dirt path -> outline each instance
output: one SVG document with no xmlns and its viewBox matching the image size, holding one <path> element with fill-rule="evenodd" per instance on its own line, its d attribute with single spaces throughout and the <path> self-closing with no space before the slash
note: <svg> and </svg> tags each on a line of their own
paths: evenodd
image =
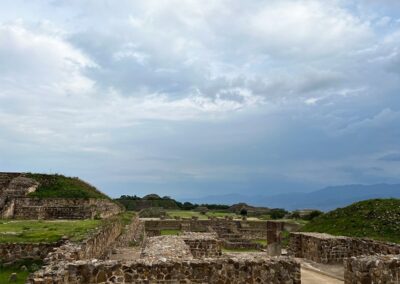
<svg viewBox="0 0 400 284">
<path fill-rule="evenodd" d="M 301 269 L 301 283 L 304 284 L 343 284 L 344 282 L 328 276 L 306 269 Z"/>
</svg>

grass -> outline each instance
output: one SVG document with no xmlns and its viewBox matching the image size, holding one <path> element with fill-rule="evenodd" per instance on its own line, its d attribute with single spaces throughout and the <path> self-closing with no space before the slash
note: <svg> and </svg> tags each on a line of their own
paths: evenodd
<svg viewBox="0 0 400 284">
<path fill-rule="evenodd" d="M 104 194 L 91 185 L 77 178 L 72 178 L 57 174 L 53 175 L 41 174 L 32 174 L 30 173 L 25 175 L 39 182 L 40 184 L 38 188 L 35 192 L 29 194 L 29 196 L 43 198 L 82 198 L 87 199 L 91 198 L 102 199 L 108 199 L 109 197 Z"/>
<path fill-rule="evenodd" d="M 331 211 L 316 218 L 302 228 L 302 231 L 309 232 L 317 232 L 354 237 L 366 237 L 378 240 L 400 243 L 400 199 L 373 199 L 355 203 L 349 206 Z"/>
<path fill-rule="evenodd" d="M 42 261 L 22 260 L 8 267 L 4 267 L 0 262 L 0 283 L 10 283 L 9 278 L 12 273 L 17 273 L 17 281 L 12 283 L 23 284 L 25 283 L 27 278 L 29 274 L 40 268 L 41 265 L 42 267 Z M 20 268 L 24 265 L 27 269 L 26 271 L 25 271 Z"/>
<path fill-rule="evenodd" d="M 251 240 L 252 243 L 256 243 L 262 245 L 262 246 L 266 246 L 267 244 L 267 240 L 263 239 L 259 239 L 255 240 Z"/>
<path fill-rule="evenodd" d="M 19 269 L 7 268 L 0 268 L 0 283 L 14 283 L 21 284 L 25 283 L 26 280 L 30 272 L 26 271 L 23 271 Z M 17 282 L 9 282 L 9 278 L 12 273 L 17 273 Z"/>
<path fill-rule="evenodd" d="M 198 219 L 203 220 L 209 219 L 207 218 L 210 217 L 217 217 L 222 218 L 226 216 L 231 216 L 235 218 L 240 218 L 240 216 L 234 213 L 215 211 L 209 211 L 204 215 L 199 212 L 194 211 L 178 210 L 167 210 L 167 213 L 170 217 L 175 218 L 173 217 L 187 218 L 198 217 Z"/>
<path fill-rule="evenodd" d="M 134 215 L 135 217 L 136 213 L 131 211 L 125 211 L 118 215 L 118 216 L 122 222 L 123 225 L 127 225 L 130 224 L 133 217 Z"/>
<path fill-rule="evenodd" d="M 181 210 L 167 210 L 167 214 L 171 217 L 190 218 L 194 216 L 199 218 L 200 219 L 207 219 L 207 216 L 205 215 L 200 214 L 200 212 L 191 211 Z"/>
<path fill-rule="evenodd" d="M 55 221 L 47 220 L 46 221 L 42 220 L 39 221 L 35 220 L 0 220 L 0 243 L 10 243 L 8 242 L 25 243 L 52 242 L 56 242 L 64 236 L 68 236 L 73 241 L 80 241 L 84 239 L 90 231 L 95 229 L 102 224 L 102 220 L 59 220 Z"/>
<path fill-rule="evenodd" d="M 260 251 L 256 249 L 252 249 L 242 248 L 232 249 L 222 248 L 222 252 L 229 253 L 235 253 L 252 252 L 258 252 Z"/>
<path fill-rule="evenodd" d="M 179 230 L 175 230 L 171 229 L 169 230 L 161 230 L 161 234 L 162 236 L 165 235 L 178 235 L 182 232 Z"/>
</svg>

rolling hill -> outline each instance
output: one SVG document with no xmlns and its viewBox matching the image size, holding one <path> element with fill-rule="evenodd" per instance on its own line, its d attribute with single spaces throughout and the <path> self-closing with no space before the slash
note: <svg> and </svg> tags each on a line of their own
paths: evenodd
<svg viewBox="0 0 400 284">
<path fill-rule="evenodd" d="M 339 208 L 316 218 L 302 228 L 302 231 L 313 232 L 328 233 L 334 235 L 340 235 L 354 237 L 366 237 L 384 241 L 395 242 L 400 243 L 400 199 L 372 199 L 355 203 L 343 208 Z"/>
</svg>

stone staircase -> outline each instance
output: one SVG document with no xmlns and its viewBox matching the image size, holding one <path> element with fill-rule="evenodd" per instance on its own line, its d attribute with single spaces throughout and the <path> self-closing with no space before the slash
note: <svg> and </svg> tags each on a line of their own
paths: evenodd
<svg viewBox="0 0 400 284">
<path fill-rule="evenodd" d="M 228 226 L 224 225 L 221 225 L 217 223 L 212 225 L 211 227 L 213 231 L 217 233 L 218 237 L 223 240 L 224 248 L 229 249 L 261 249 L 261 245 L 256 243 L 254 243 L 248 240 L 243 238 L 236 225 L 236 223 L 231 222 L 233 223 Z"/>
</svg>

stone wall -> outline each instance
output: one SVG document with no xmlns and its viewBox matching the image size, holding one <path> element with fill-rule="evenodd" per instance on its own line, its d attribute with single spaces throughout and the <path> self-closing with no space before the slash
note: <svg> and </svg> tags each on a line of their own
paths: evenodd
<svg viewBox="0 0 400 284">
<path fill-rule="evenodd" d="M 107 199 L 78 199 L 48 198 L 44 199 L 23 197 L 24 198 L 15 198 L 14 203 L 12 217 L 19 219 L 77 219 L 100 218 L 107 218 L 121 212 L 121 207 Z"/>
<path fill-rule="evenodd" d="M 105 261 L 80 261 L 61 265 L 55 268 L 39 272 L 29 278 L 27 283 L 33 284 L 54 283 L 60 284 L 65 283 L 83 284 L 90 283 L 202 283 L 228 283 L 232 284 L 251 283 L 271 283 L 300 284 L 300 264 L 287 258 L 258 258 L 254 257 L 248 258 L 226 258 L 179 260 L 163 261 L 152 261 L 140 260 L 133 262 Z"/>
<path fill-rule="evenodd" d="M 396 284 L 400 283 L 400 256 L 388 255 L 384 256 L 376 256 L 354 257 L 349 258 L 344 261 L 344 270 L 345 284 L 371 283 L 378 284 Z"/>
<path fill-rule="evenodd" d="M 267 239 L 267 223 L 270 221 L 245 221 L 221 219 L 203 220 L 181 219 L 183 220 L 148 220 L 144 221 L 147 236 L 155 236 L 160 235 L 160 230 L 179 230 L 193 232 L 210 232 L 210 228 L 214 231 L 218 231 L 219 228 L 227 228 L 231 231 L 234 231 L 242 236 L 242 238 L 251 240 L 254 239 Z"/>
<path fill-rule="evenodd" d="M 355 256 L 382 254 L 400 254 L 400 245 L 391 243 L 380 242 L 368 239 L 354 238 L 339 236 L 333 236 L 328 234 L 314 233 L 290 233 L 289 250 L 289 254 L 295 257 L 305 258 L 320 263 L 342 263 L 344 258 Z"/>
<path fill-rule="evenodd" d="M 34 243 L 30 244 L 20 243 L 4 243 L 0 244 L 0 262 L 3 263 L 15 262 L 15 261 L 23 259 L 43 259 L 51 252 L 57 247 L 61 246 L 64 242 L 60 242 L 56 243 Z"/>
<path fill-rule="evenodd" d="M 133 244 L 139 245 L 143 241 L 145 237 L 144 224 L 139 218 L 136 214 L 132 219 L 131 223 L 125 226 L 122 233 L 118 238 L 114 244 L 115 247 L 125 247 L 129 246 Z"/>
<path fill-rule="evenodd" d="M 189 248 L 194 258 L 217 257 L 221 256 L 222 252 L 221 245 L 221 241 L 217 239 L 217 235 L 208 233 L 186 233 L 181 237 L 185 243 Z"/>
<path fill-rule="evenodd" d="M 112 253 L 108 248 L 113 244 L 121 234 L 123 226 L 120 220 L 116 217 L 107 220 L 107 224 L 103 226 L 97 231 L 83 241 L 79 243 L 74 243 L 68 242 L 61 246 L 56 249 L 55 251 L 48 254 L 45 260 L 46 264 L 56 263 L 62 261 L 68 261 L 107 257 L 107 254 Z"/>
</svg>

